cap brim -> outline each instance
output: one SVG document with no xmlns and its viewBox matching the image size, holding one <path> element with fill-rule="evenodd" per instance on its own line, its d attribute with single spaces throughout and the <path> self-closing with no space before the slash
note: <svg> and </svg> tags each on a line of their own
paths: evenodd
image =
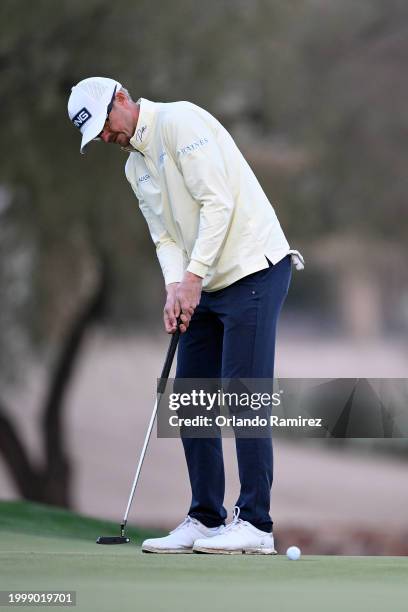
<svg viewBox="0 0 408 612">
<path fill-rule="evenodd" d="M 86 146 L 93 140 L 94 140 L 103 129 L 106 119 L 106 110 L 97 116 L 88 121 L 83 133 L 82 138 L 80 149 L 81 154 L 84 154 Z"/>
</svg>

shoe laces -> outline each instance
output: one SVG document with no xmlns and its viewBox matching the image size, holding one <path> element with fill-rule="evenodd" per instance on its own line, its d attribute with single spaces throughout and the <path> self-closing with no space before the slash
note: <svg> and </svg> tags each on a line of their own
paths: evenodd
<svg viewBox="0 0 408 612">
<path fill-rule="evenodd" d="M 192 523 L 194 523 L 194 521 L 190 516 L 186 516 L 186 518 L 177 526 L 171 531 L 170 530 L 170 534 L 172 534 L 181 529 L 188 526 Z"/>
<path fill-rule="evenodd" d="M 240 511 L 239 507 L 235 506 L 234 508 L 232 521 L 225 527 L 225 531 L 228 531 L 239 528 L 244 524 L 243 520 L 239 518 Z"/>
</svg>

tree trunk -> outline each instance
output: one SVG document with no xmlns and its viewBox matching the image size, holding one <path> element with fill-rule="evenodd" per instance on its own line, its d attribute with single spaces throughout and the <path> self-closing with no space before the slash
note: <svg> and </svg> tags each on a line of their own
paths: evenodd
<svg viewBox="0 0 408 612">
<path fill-rule="evenodd" d="M 44 466 L 38 467 L 30 460 L 28 454 L 13 424 L 0 404 L 0 451 L 18 490 L 22 497 L 28 500 L 66 507 L 72 507 L 71 485 L 72 481 L 72 468 L 66 448 L 63 418 L 65 396 L 77 360 L 87 332 L 92 324 L 102 317 L 104 311 L 108 292 L 108 268 L 106 259 L 101 257 L 99 279 L 93 292 L 76 317 L 68 331 L 52 376 L 42 413 L 42 430 L 45 455 Z"/>
</svg>

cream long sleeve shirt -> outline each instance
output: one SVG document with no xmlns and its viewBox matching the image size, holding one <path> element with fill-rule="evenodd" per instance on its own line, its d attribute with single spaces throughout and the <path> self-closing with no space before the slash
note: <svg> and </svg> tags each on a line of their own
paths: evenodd
<svg viewBox="0 0 408 612">
<path fill-rule="evenodd" d="M 130 141 L 134 151 L 130 153 L 125 169 L 126 175 L 139 201 L 140 208 L 146 220 L 155 246 L 166 284 L 182 281 L 185 269 L 203 278 L 203 290 L 208 291 L 219 290 L 252 273 L 268 267 L 267 257 L 274 265 L 290 252 L 297 268 L 303 268 L 303 259 L 299 253 L 290 249 L 274 210 L 251 169 L 228 132 L 213 116 L 203 109 L 189 102 L 157 103 L 141 98 L 139 117 L 135 133 Z"/>
</svg>

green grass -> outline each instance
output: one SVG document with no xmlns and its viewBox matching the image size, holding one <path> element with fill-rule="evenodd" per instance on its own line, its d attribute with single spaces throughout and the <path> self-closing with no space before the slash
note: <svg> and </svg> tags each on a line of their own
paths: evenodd
<svg viewBox="0 0 408 612">
<path fill-rule="evenodd" d="M 251 612 L 270 610 L 280 612 L 345 611 L 398 612 L 407 610 L 408 586 L 408 559 L 400 557 L 331 557 L 308 556 L 294 563 L 284 557 L 181 555 L 143 555 L 137 545 L 146 534 L 138 530 L 129 530 L 133 544 L 118 546 L 96 546 L 95 541 L 97 535 L 117 534 L 117 525 L 76 516 L 71 513 L 33 504 L 17 503 L 1 503 L 0 511 L 0 590 L 77 590 L 77 610 L 92 612 L 182 611 L 191 608 L 193 612 L 240 611 Z"/>
<path fill-rule="evenodd" d="M 23 502 L 0 502 L 0 530 L 14 533 L 68 539 L 85 540 L 89 543 L 100 535 L 119 535 L 119 523 L 114 523 L 82 516 L 66 510 L 39 504 Z M 157 534 L 157 532 L 148 531 L 129 526 L 126 531 L 133 541 L 139 544 L 147 537 Z"/>
</svg>

